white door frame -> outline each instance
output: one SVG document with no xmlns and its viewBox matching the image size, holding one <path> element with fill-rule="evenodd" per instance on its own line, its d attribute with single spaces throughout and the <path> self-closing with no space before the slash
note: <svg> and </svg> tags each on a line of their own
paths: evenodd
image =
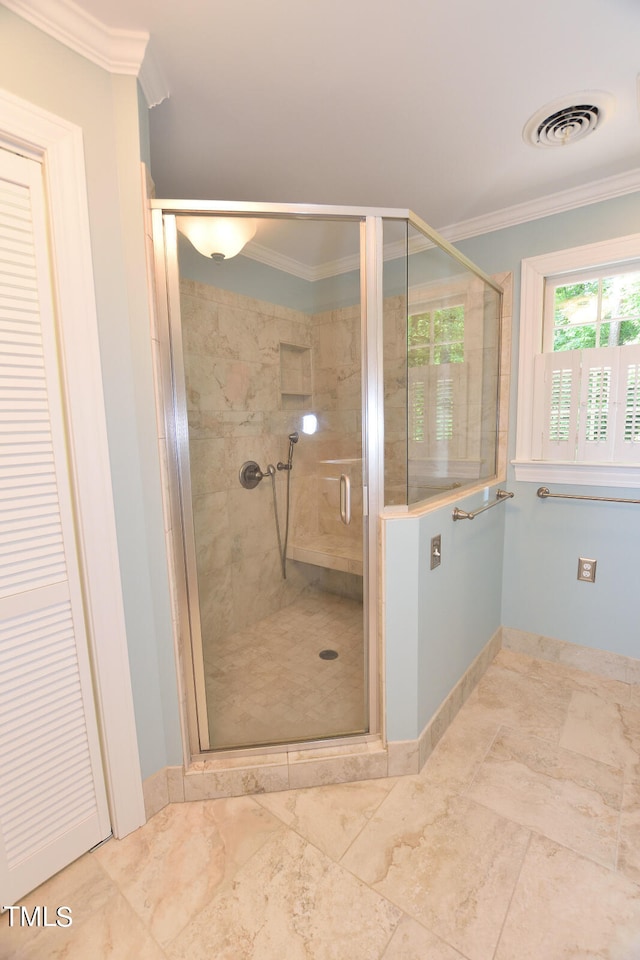
<svg viewBox="0 0 640 960">
<path fill-rule="evenodd" d="M 130 675 L 109 460 L 99 348 L 82 135 L 81 128 L 0 89 L 0 146 L 42 162 L 47 195 L 54 288 L 53 295 L 57 310 L 70 448 L 70 472 L 75 495 L 79 558 L 85 581 L 87 629 L 94 672 L 96 703 L 112 829 L 115 837 L 123 837 L 145 822 L 143 795 Z"/>
</svg>

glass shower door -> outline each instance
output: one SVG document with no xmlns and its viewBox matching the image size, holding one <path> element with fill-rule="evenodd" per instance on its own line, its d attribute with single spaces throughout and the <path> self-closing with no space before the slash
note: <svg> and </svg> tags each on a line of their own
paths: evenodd
<svg viewBox="0 0 640 960">
<path fill-rule="evenodd" d="M 366 590 L 367 540 L 363 519 L 362 309 L 360 299 L 359 220 L 256 219 L 256 240 L 239 255 L 222 263 L 204 258 L 181 232 L 181 218 L 165 215 L 167 248 L 176 247 L 175 274 L 168 270 L 172 358 L 188 607 L 201 749 L 233 749 L 357 735 L 368 731 Z M 265 257 L 267 243 L 280 253 Z"/>
</svg>

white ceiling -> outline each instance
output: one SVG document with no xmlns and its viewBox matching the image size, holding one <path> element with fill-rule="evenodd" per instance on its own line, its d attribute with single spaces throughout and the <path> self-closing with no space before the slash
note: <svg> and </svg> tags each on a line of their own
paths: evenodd
<svg viewBox="0 0 640 960">
<path fill-rule="evenodd" d="M 152 171 L 159 197 L 341 204 L 410 208 L 437 229 L 610 178 L 640 171 L 638 76 L 640 72 L 640 0 L 484 0 L 227 0 L 77 0 L 77 5 L 109 27 L 149 31 L 152 49 L 171 95 L 150 112 Z M 543 149 L 525 144 L 522 133 L 528 118 L 543 105 L 585 90 L 611 94 L 615 107 L 591 136 L 566 146 Z"/>
</svg>

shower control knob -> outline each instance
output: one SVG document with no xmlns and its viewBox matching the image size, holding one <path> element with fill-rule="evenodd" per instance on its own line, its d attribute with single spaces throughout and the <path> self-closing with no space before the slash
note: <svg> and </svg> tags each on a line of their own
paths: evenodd
<svg viewBox="0 0 640 960">
<path fill-rule="evenodd" d="M 253 461 L 246 461 L 241 467 L 239 473 L 239 480 L 241 485 L 247 489 L 254 489 L 265 476 L 261 470 L 257 462 Z"/>
</svg>

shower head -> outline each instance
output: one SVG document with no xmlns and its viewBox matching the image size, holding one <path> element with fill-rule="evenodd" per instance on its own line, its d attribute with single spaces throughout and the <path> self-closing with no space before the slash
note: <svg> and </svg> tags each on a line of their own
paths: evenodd
<svg viewBox="0 0 640 960">
<path fill-rule="evenodd" d="M 298 443 L 299 437 L 298 432 L 292 432 L 288 437 L 289 441 L 288 462 L 288 469 L 291 470 L 292 468 L 293 452 L 294 444 Z"/>
</svg>

